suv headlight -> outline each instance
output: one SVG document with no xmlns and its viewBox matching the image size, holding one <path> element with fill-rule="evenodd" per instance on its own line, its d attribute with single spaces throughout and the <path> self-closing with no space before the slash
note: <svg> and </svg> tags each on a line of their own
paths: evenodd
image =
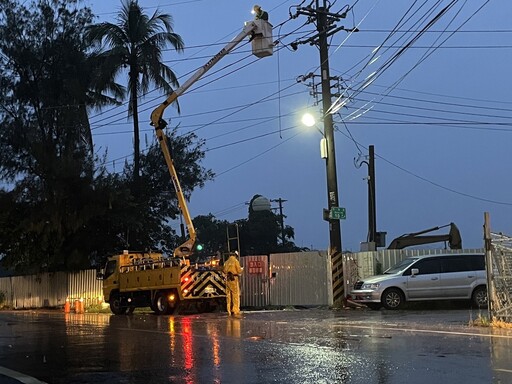
<svg viewBox="0 0 512 384">
<path fill-rule="evenodd" d="M 366 290 L 377 290 L 379 288 L 380 284 L 381 283 L 366 283 L 362 285 L 361 289 Z"/>
</svg>

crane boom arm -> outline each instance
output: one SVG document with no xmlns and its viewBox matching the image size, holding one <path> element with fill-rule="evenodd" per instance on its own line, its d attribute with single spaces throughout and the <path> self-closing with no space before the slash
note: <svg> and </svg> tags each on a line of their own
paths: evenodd
<svg viewBox="0 0 512 384">
<path fill-rule="evenodd" d="M 394 239 L 390 244 L 387 249 L 402 249 L 410 246 L 434 243 L 439 242 L 449 242 L 450 248 L 453 249 L 462 249 L 462 241 L 460 232 L 454 222 L 441 227 L 436 227 L 418 232 L 403 235 Z M 443 235 L 433 235 L 419 236 L 426 233 L 450 226 L 449 234 Z"/>
<path fill-rule="evenodd" d="M 175 257 L 188 257 L 192 254 L 194 245 L 196 241 L 196 233 L 177 173 L 175 168 L 173 159 L 167 143 L 167 138 L 164 132 L 167 123 L 163 118 L 164 110 L 180 96 L 184 93 L 208 71 L 226 55 L 230 52 L 249 35 L 261 34 L 262 24 L 267 22 L 260 20 L 246 22 L 242 31 L 221 50 L 191 76 L 187 81 L 168 96 L 166 100 L 151 112 L 151 125 L 155 128 L 155 132 L 165 159 L 177 195 L 179 206 L 186 224 L 189 236 L 185 242 L 175 249 L 174 254 Z"/>
</svg>

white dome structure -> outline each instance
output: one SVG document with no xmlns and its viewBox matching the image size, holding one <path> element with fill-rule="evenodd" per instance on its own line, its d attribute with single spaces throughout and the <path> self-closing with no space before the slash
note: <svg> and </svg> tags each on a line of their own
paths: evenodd
<svg viewBox="0 0 512 384">
<path fill-rule="evenodd" d="M 258 196 L 252 200 L 251 205 L 253 211 L 270 211 L 271 209 L 271 205 L 270 200 L 263 196 Z"/>
</svg>

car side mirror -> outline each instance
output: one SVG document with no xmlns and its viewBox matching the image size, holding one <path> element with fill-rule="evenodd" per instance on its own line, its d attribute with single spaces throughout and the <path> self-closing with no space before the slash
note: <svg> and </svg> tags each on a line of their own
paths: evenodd
<svg viewBox="0 0 512 384">
<path fill-rule="evenodd" d="M 103 272 L 99 271 L 97 271 L 96 274 L 96 279 L 98 280 L 102 280 L 104 279 L 104 275 Z"/>
<path fill-rule="evenodd" d="M 418 274 L 419 274 L 419 269 L 417 268 L 412 268 L 411 271 L 411 275 L 414 276 Z"/>
</svg>

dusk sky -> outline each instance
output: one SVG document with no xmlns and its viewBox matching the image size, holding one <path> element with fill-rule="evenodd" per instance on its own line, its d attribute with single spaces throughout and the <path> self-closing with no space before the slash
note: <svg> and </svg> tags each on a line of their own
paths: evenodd
<svg viewBox="0 0 512 384">
<path fill-rule="evenodd" d="M 464 248 L 482 248 L 484 211 L 490 212 L 493 232 L 512 233 L 511 159 L 512 127 L 511 68 L 512 58 L 511 2 L 507 0 L 433 1 L 396 0 L 392 1 L 358 0 L 347 3 L 333 0 L 330 11 L 335 13 L 350 7 L 347 18 L 336 24 L 347 29 L 357 27 L 359 32 L 338 31 L 330 40 L 330 76 L 339 76 L 342 107 L 334 117 L 338 185 L 340 205 L 346 208 L 347 218 L 341 222 L 343 250 L 358 251 L 368 232 L 366 165 L 362 163 L 371 144 L 375 147 L 377 230 L 387 232 L 387 244 L 400 235 L 454 222 L 460 228 Z M 189 206 L 192 216 L 212 214 L 218 219 L 232 221 L 248 217 L 248 201 L 257 193 L 271 199 L 284 199 L 285 224 L 295 228 L 295 243 L 299 246 L 326 250 L 329 243 L 328 223 L 322 219 L 322 209 L 327 207 L 326 167 L 318 149 L 323 125 L 308 129 L 299 121 L 305 111 L 321 115 L 321 102 L 312 97 L 311 80 L 296 81 L 309 73 L 319 74 L 319 53 L 316 46 L 301 43 L 295 52 L 289 44 L 312 37 L 316 26 L 304 16 L 293 18 L 299 5 L 307 6 L 311 1 L 276 1 L 258 2 L 269 13 L 276 45 L 273 56 L 259 59 L 251 55 L 249 44 L 241 44 L 180 98 L 181 116 L 170 106 L 163 115 L 180 135 L 192 131 L 206 141 L 206 157 L 202 165 L 216 172 L 216 179 L 192 194 Z M 165 52 L 164 59 L 183 83 L 241 30 L 245 22 L 253 18 L 250 12 L 255 2 L 227 0 L 139 0 L 140 5 L 151 15 L 157 8 L 174 17 L 174 31 L 182 36 L 187 49 L 181 54 L 171 50 Z M 132 124 L 125 105 L 90 114 L 97 153 L 108 150 L 109 168 L 121 172 L 125 160 L 133 157 Z M 140 100 L 141 149 L 155 139 L 149 123 L 150 112 L 167 97 L 158 90 L 153 90 Z M 101 21 L 114 22 L 121 3 L 116 0 L 85 0 Z M 435 233 L 448 233 L 448 227 Z"/>
</svg>

